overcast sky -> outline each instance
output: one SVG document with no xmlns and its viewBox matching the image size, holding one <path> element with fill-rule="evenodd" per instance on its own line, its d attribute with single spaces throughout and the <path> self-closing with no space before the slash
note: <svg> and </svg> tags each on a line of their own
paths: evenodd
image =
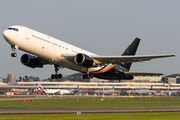
<svg viewBox="0 0 180 120">
<path fill-rule="evenodd" d="M 42 79 L 47 78 L 54 72 L 54 66 L 50 65 L 44 66 L 44 69 L 39 68 L 35 69 L 29 68 L 21 64 L 20 59 L 11 57 L 12 50 L 10 49 L 10 45 L 5 41 L 2 35 L 3 31 L 12 25 L 22 25 L 46 34 L 79 47 L 100 55 L 120 55 L 136 36 L 137 37 L 142 38 L 136 55 L 170 54 L 175 53 L 177 57 L 157 59 L 141 63 L 133 63 L 130 71 L 147 72 L 161 72 L 167 74 L 180 73 L 179 65 L 180 57 L 180 5 L 180 0 L 152 0 L 148 1 L 142 0 L 73 0 L 24 0 L 9 1 L 5 0 L 0 3 L 0 30 L 1 34 L 0 38 L 1 42 L 0 47 L 0 77 L 7 77 L 7 73 L 14 73 L 17 75 L 17 79 L 21 76 L 38 76 Z M 76 72 L 66 69 L 61 69 L 60 71 L 63 75 L 72 74 Z M 18 50 L 16 51 L 19 57 L 25 53 L 19 50 Z"/>
</svg>

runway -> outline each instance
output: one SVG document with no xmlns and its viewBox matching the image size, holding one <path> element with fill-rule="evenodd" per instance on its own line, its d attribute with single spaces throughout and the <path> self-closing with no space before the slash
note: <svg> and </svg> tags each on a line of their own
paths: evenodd
<svg viewBox="0 0 180 120">
<path fill-rule="evenodd" d="M 127 113 L 134 112 L 175 112 L 180 111 L 180 107 L 179 106 L 177 107 L 125 107 L 109 108 L 43 108 L 39 109 L 41 108 L 34 109 L 36 108 L 30 109 L 0 109 L 0 114 L 47 114 L 64 113 L 74 113 L 81 112 L 81 114 L 84 113 L 120 113 L 129 112 Z"/>
</svg>

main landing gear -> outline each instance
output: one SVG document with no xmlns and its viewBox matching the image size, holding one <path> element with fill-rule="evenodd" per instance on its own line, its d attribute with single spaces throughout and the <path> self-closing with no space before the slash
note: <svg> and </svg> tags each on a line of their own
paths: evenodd
<svg viewBox="0 0 180 120">
<path fill-rule="evenodd" d="M 94 77 L 94 75 L 92 74 L 83 74 L 82 78 L 83 76 L 83 79 L 89 79 Z"/>
<path fill-rule="evenodd" d="M 11 57 L 16 57 L 17 55 L 15 51 L 16 50 L 15 45 L 11 45 L 12 51 L 15 53 L 11 53 Z"/>
<path fill-rule="evenodd" d="M 51 75 L 51 79 L 56 79 L 60 78 L 61 79 L 62 78 L 62 74 L 57 74 L 59 69 L 58 67 L 60 66 L 54 65 L 55 70 L 55 74 L 53 74 Z"/>
<path fill-rule="evenodd" d="M 93 74 L 89 74 L 89 68 L 87 68 L 87 73 L 85 74 L 83 74 L 82 78 L 85 79 L 89 79 L 94 77 L 94 75 Z"/>
</svg>

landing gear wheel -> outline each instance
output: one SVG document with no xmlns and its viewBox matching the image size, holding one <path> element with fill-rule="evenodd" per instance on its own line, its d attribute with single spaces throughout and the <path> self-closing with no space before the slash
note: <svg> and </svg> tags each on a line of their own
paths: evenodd
<svg viewBox="0 0 180 120">
<path fill-rule="evenodd" d="M 82 77 L 84 78 L 82 79 L 85 79 L 87 78 L 87 75 L 85 74 L 84 73 Z"/>
<path fill-rule="evenodd" d="M 52 74 L 51 77 L 51 79 L 56 79 L 60 78 L 61 79 L 62 78 L 62 74 L 54 74 L 56 75 Z"/>
<path fill-rule="evenodd" d="M 11 53 L 11 57 L 16 57 L 18 55 L 15 53 Z"/>
<path fill-rule="evenodd" d="M 90 78 L 93 78 L 95 76 L 92 74 L 90 74 Z"/>
<path fill-rule="evenodd" d="M 51 79 L 54 79 L 55 77 L 55 75 L 53 73 L 51 76 Z"/>
<path fill-rule="evenodd" d="M 83 76 L 83 79 L 89 79 L 94 77 L 93 74 L 83 74 L 82 78 Z"/>
<path fill-rule="evenodd" d="M 88 73 L 87 78 L 88 79 L 90 79 L 90 75 Z"/>
<path fill-rule="evenodd" d="M 61 79 L 62 78 L 62 74 L 60 74 L 57 76 Z"/>
<path fill-rule="evenodd" d="M 59 77 L 59 75 L 57 74 L 55 74 L 55 78 L 58 79 Z"/>
</svg>

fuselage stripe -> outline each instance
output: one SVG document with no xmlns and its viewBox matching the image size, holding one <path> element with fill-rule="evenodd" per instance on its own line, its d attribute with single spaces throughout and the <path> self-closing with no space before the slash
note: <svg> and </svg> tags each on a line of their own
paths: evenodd
<svg viewBox="0 0 180 120">
<path fill-rule="evenodd" d="M 106 72 L 115 66 L 117 64 L 114 64 L 112 65 L 103 71 L 97 72 L 89 72 L 92 74 L 98 74 Z"/>
</svg>

